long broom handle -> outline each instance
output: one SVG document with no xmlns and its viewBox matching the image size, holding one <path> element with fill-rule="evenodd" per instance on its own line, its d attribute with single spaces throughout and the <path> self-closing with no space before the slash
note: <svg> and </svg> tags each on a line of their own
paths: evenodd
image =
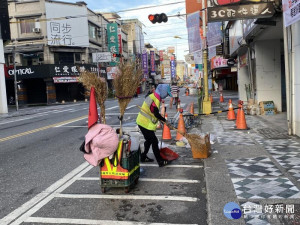
<svg viewBox="0 0 300 225">
<path fill-rule="evenodd" d="M 169 126 L 166 122 L 162 121 L 161 122 L 166 125 L 173 130 L 177 131 L 178 133 L 185 137 L 187 137 L 186 133 L 184 133 L 180 131 L 171 125 L 169 123 Z M 148 115 L 152 117 L 154 117 L 152 115 L 147 112 L 141 107 L 138 105 L 136 105 L 139 109 Z"/>
</svg>

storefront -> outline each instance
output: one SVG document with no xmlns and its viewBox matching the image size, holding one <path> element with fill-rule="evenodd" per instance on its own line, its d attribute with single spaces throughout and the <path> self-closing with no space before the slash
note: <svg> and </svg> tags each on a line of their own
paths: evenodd
<svg viewBox="0 0 300 225">
<path fill-rule="evenodd" d="M 16 67 L 16 73 L 19 104 L 30 104 L 45 103 L 50 104 L 62 101 L 84 100 L 85 91 L 81 83 L 78 82 L 80 72 L 89 71 L 97 74 L 97 68 L 95 65 L 83 64 L 79 65 L 59 64 L 45 64 L 47 65 L 25 66 Z M 14 68 L 10 67 L 6 69 L 5 75 L 6 77 L 7 97 L 9 99 L 15 96 L 14 87 Z M 101 76 L 106 77 L 105 68 L 101 68 Z"/>
<path fill-rule="evenodd" d="M 221 56 L 215 56 L 211 58 L 210 69 L 211 69 L 213 76 L 213 80 L 218 84 L 219 90 L 229 90 L 236 91 L 238 90 L 237 77 L 236 67 L 229 67 L 228 64 L 228 59 L 225 59 Z"/>
</svg>

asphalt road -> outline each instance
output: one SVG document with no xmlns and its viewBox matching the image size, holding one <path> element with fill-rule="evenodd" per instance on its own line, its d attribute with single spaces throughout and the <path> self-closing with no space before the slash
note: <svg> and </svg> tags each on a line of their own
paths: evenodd
<svg viewBox="0 0 300 225">
<path fill-rule="evenodd" d="M 20 115 L 0 119 L 0 224 L 109 224 L 122 224 L 121 220 L 125 224 L 157 223 L 166 224 L 206 224 L 206 211 L 205 188 L 202 163 L 182 159 L 177 163 L 164 168 L 159 168 L 156 163 L 141 165 L 141 175 L 138 183 L 129 194 L 125 194 L 123 189 L 112 189 L 103 194 L 99 186 L 99 167 L 89 166 L 78 149 L 87 131 L 87 125 L 88 103 L 80 102 L 79 103 L 22 109 Z M 124 118 L 124 127 L 134 127 L 138 110 L 134 105 L 141 105 L 144 99 L 142 96 L 132 100 L 127 108 Z M 118 127 L 119 108 L 116 100 L 107 100 L 106 105 L 106 112 L 107 124 Z"/>
</svg>

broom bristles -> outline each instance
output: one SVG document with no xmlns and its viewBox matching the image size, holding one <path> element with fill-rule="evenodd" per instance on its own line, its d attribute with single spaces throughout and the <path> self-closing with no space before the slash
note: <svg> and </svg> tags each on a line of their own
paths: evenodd
<svg viewBox="0 0 300 225">
<path fill-rule="evenodd" d="M 106 82 L 104 78 L 99 78 L 96 74 L 89 71 L 84 71 L 86 72 L 81 72 L 79 78 L 79 82 L 83 84 L 83 85 L 87 90 L 85 94 L 88 95 L 90 95 L 91 86 L 95 88 L 96 99 L 100 107 L 101 113 L 101 119 L 102 123 L 106 124 L 105 113 L 105 101 L 107 97 L 107 87 Z"/>
<path fill-rule="evenodd" d="M 139 86 L 141 81 L 142 73 L 141 64 L 137 61 L 127 61 L 129 62 L 121 63 L 119 64 L 116 77 L 113 81 L 113 84 L 115 89 L 115 93 L 119 103 L 120 109 L 120 116 L 122 117 L 124 114 L 127 106 L 131 100 L 131 98 L 135 95 L 136 91 Z"/>
</svg>

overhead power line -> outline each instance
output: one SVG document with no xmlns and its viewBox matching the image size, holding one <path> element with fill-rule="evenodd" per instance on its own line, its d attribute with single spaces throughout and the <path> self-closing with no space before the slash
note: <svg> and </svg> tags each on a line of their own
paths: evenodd
<svg viewBox="0 0 300 225">
<path fill-rule="evenodd" d="M 39 22 L 43 22 L 55 20 L 60 20 L 69 19 L 80 18 L 84 17 L 101 16 L 96 13 L 96 16 L 95 14 L 91 15 L 78 15 L 66 16 L 53 18 L 43 19 L 30 19 L 26 21 Z M 122 12 L 133 11 L 142 9 L 158 7 L 163 6 L 172 5 L 176 4 L 185 3 L 185 1 L 179 1 L 181 2 L 177 2 L 171 3 L 158 5 L 145 7 L 136 8 L 125 10 L 116 11 L 116 13 Z M 9 22 L 12 23 L 20 23 L 20 21 L 16 21 L 14 22 Z M 171 15 L 170 17 L 174 16 L 175 15 Z"/>
<path fill-rule="evenodd" d="M 143 40 L 151 40 L 155 39 L 170 38 L 174 38 L 174 35 L 170 36 L 161 36 L 155 37 L 155 36 L 150 38 L 146 38 Z M 189 34 L 180 34 L 180 36 L 186 36 Z M 184 38 L 179 38 L 184 40 L 186 39 Z"/>
<path fill-rule="evenodd" d="M 125 12 L 139 10 L 143 9 L 152 8 L 164 6 L 177 4 L 184 3 L 186 2 L 184 1 L 179 1 L 181 2 L 177 2 L 165 4 L 151 6 L 136 8 L 125 10 L 116 11 L 117 13 L 121 12 Z"/>
</svg>

